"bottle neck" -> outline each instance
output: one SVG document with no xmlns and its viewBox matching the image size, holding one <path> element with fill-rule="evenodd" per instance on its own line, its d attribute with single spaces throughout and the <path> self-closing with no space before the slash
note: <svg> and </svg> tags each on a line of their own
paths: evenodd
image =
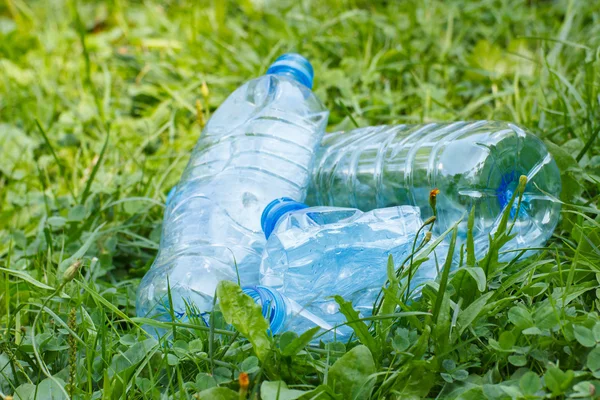
<svg viewBox="0 0 600 400">
<path fill-rule="evenodd" d="M 300 55 L 295 53 L 287 53 L 277 58 L 273 64 L 272 63 L 266 73 L 267 75 L 271 74 L 289 77 L 312 90 L 314 73 L 312 66 L 308 60 Z"/>
<path fill-rule="evenodd" d="M 279 220 L 284 217 L 287 213 L 307 208 L 309 207 L 305 204 L 286 197 L 282 197 L 273 201 L 266 206 L 261 217 L 261 226 L 266 238 L 268 239 L 275 228 Z"/>
<path fill-rule="evenodd" d="M 282 295 L 276 291 L 264 286 L 248 286 L 242 288 L 243 292 L 251 297 L 257 305 L 262 306 L 262 315 L 269 322 L 271 335 L 279 334 L 285 324 L 288 311 L 286 303 Z"/>
</svg>

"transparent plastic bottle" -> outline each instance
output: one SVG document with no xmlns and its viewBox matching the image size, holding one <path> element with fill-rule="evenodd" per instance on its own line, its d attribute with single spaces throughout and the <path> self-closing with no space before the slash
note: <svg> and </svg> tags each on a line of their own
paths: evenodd
<svg viewBox="0 0 600 400">
<path fill-rule="evenodd" d="M 209 120 L 193 152 L 181 179 L 168 199 L 159 252 L 153 265 L 138 288 L 136 309 L 139 316 L 152 316 L 162 320 L 170 320 L 168 292 L 170 286 L 173 310 L 178 318 L 185 319 L 189 307 L 200 313 L 210 310 L 217 283 L 222 280 L 237 281 L 238 273 L 242 285 L 253 285 L 258 283 L 262 251 L 266 241 L 261 229 L 260 218 L 263 209 L 274 197 L 287 196 L 301 201 L 305 196 L 316 151 L 326 127 L 328 112 L 312 91 L 313 70 L 309 62 L 298 54 L 284 54 L 272 64 L 265 75 L 247 82 L 230 95 Z"/>
<path fill-rule="evenodd" d="M 387 260 L 391 253 L 397 266 L 412 254 L 417 233 L 423 224 L 418 207 L 403 206 L 378 209 L 364 213 L 356 209 L 331 207 L 311 207 L 284 197 L 269 204 L 263 213 L 262 224 L 267 241 L 260 270 L 260 283 L 302 306 L 307 311 L 332 325 L 345 323 L 345 318 L 339 311 L 338 305 L 330 296 L 339 295 L 349 302 L 365 317 L 371 315 L 374 303 L 382 287 L 387 282 Z M 441 265 L 447 253 L 447 246 L 443 241 L 429 256 L 428 260 L 415 270 L 411 279 L 410 289 L 415 294 L 425 281 L 435 280 L 438 273 L 436 262 Z M 302 320 L 294 328 L 300 332 L 312 327 Z M 417 242 L 417 246 L 424 237 L 424 230 Z"/>
<path fill-rule="evenodd" d="M 333 316 L 324 314 L 323 318 L 313 313 L 295 301 L 283 295 L 278 291 L 265 286 L 257 285 L 242 288 L 244 293 L 248 295 L 258 304 L 262 306 L 262 313 L 269 323 L 270 327 L 270 333 L 274 335 L 289 331 L 300 334 L 318 325 L 322 330 L 321 335 L 317 336 L 318 340 L 329 341 L 334 340 L 338 340 L 342 341 L 350 337 L 351 329 L 347 326 L 343 324 L 343 316 L 339 313 Z"/>
<path fill-rule="evenodd" d="M 488 235 L 496 230 L 502 212 L 509 202 L 521 175 L 527 176 L 528 181 L 520 208 L 517 214 L 515 204 L 511 214 L 518 217 L 513 232 L 517 235 L 502 250 L 542 247 L 554 231 L 559 218 L 561 185 L 559 169 L 541 140 L 514 124 L 486 121 L 419 125 L 379 126 L 325 135 L 313 172 L 312 183 L 306 202 L 310 204 L 352 207 L 367 210 L 404 204 L 419 206 L 424 220 L 432 215 L 429 200 L 430 191 L 435 188 L 440 190 L 437 200 L 438 219 L 435 225 L 437 233 L 444 231 L 464 216 L 459 226 L 459 241 L 466 238 L 469 211 L 475 206 L 475 222 L 474 233 L 476 253 L 480 257 L 488 250 Z"/>
</svg>

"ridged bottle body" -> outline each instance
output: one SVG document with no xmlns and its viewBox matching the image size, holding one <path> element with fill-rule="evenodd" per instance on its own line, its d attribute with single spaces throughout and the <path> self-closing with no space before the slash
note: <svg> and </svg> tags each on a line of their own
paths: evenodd
<svg viewBox="0 0 600 400">
<path fill-rule="evenodd" d="M 387 256 L 392 255 L 397 266 L 412 253 L 418 229 L 423 225 L 418 207 L 402 206 L 379 209 L 364 213 L 356 209 L 331 207 L 313 207 L 291 212 L 281 218 L 267 241 L 261 267 L 261 284 L 278 291 L 285 297 L 294 301 L 312 314 L 332 325 L 345 323 L 345 318 L 340 312 L 337 304 L 330 296 L 338 295 L 353 303 L 354 308 L 364 316 L 370 316 L 375 301 L 382 287 L 387 281 Z M 414 290 L 426 281 L 435 279 L 437 275 L 436 260 L 442 263 L 447 251 L 446 243 L 441 243 L 424 263 L 415 271 L 410 287 Z M 315 325 L 305 318 L 289 319 L 287 328 L 301 333 Z M 346 327 L 338 330 L 338 334 L 343 336 L 349 332 Z"/>
<path fill-rule="evenodd" d="M 158 257 L 138 288 L 137 313 L 141 316 L 152 316 L 165 320 L 170 320 L 167 290 L 169 284 L 176 318 L 185 318 L 188 306 L 192 306 L 194 314 L 211 310 L 217 283 L 222 280 L 237 281 L 238 274 L 242 284 L 251 285 L 258 283 L 260 262 L 265 240 L 260 224 L 261 211 L 274 197 L 287 196 L 300 201 L 305 197 L 315 153 L 325 129 L 328 113 L 310 89 L 289 76 L 270 74 L 250 81 L 232 93 L 213 115 L 204 129 L 181 179 L 167 205 Z"/>
<path fill-rule="evenodd" d="M 487 121 L 437 124 L 370 127 L 325 135 L 315 166 L 307 200 L 308 204 L 352 207 L 367 210 L 404 204 L 420 207 L 423 219 L 430 217 L 432 212 L 429 202 L 430 191 L 436 188 L 440 190 L 437 200 L 438 219 L 435 225 L 437 233 L 444 231 L 462 218 L 459 228 L 459 241 L 466 239 L 468 216 L 471 208 L 475 206 L 475 222 L 474 231 L 476 252 L 480 257 L 487 251 L 490 234 L 497 228 L 501 214 L 509 201 L 521 175 L 526 175 L 529 180 L 517 215 L 516 204 L 510 213 L 518 218 L 513 231 L 517 235 L 502 251 L 543 246 L 554 230 L 559 219 L 561 182 L 558 168 L 542 141 L 513 124 Z"/>
</svg>

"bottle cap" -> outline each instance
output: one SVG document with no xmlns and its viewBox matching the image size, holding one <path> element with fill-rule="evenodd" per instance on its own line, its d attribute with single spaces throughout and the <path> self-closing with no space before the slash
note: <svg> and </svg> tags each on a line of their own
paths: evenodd
<svg viewBox="0 0 600 400">
<path fill-rule="evenodd" d="M 262 314 L 268 322 L 269 320 L 271 334 L 278 334 L 284 324 L 287 313 L 286 304 L 282 295 L 275 290 L 264 286 L 248 286 L 242 288 L 242 291 L 253 299 L 256 304 L 262 306 Z"/>
<path fill-rule="evenodd" d="M 305 204 L 286 197 L 282 197 L 272 201 L 265 208 L 261 217 L 261 226 L 266 238 L 269 238 L 277 223 L 284 215 L 290 212 L 307 208 L 309 207 Z"/>
<path fill-rule="evenodd" d="M 313 67 L 307 59 L 296 53 L 287 53 L 282 55 L 273 62 L 267 70 L 266 74 L 285 75 L 289 76 L 312 90 L 314 74 Z"/>
</svg>

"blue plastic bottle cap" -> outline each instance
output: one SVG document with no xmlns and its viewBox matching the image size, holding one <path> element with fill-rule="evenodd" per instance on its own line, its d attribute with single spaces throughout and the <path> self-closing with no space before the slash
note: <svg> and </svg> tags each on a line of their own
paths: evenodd
<svg viewBox="0 0 600 400">
<path fill-rule="evenodd" d="M 308 60 L 302 56 L 296 53 L 285 53 L 278 58 L 271 65 L 265 74 L 285 75 L 293 77 L 297 81 L 311 89 L 313 85 L 314 72 L 312 66 Z"/>
<path fill-rule="evenodd" d="M 269 322 L 271 334 L 278 334 L 284 324 L 287 313 L 285 301 L 280 293 L 265 286 L 250 286 L 242 288 L 243 292 L 251 297 L 255 303 L 262 306 L 262 314 Z"/>
<path fill-rule="evenodd" d="M 309 207 L 305 204 L 286 197 L 282 197 L 271 202 L 266 206 L 261 216 L 261 226 L 266 238 L 269 238 L 277 223 L 284 215 L 290 212 L 307 208 Z"/>
</svg>

